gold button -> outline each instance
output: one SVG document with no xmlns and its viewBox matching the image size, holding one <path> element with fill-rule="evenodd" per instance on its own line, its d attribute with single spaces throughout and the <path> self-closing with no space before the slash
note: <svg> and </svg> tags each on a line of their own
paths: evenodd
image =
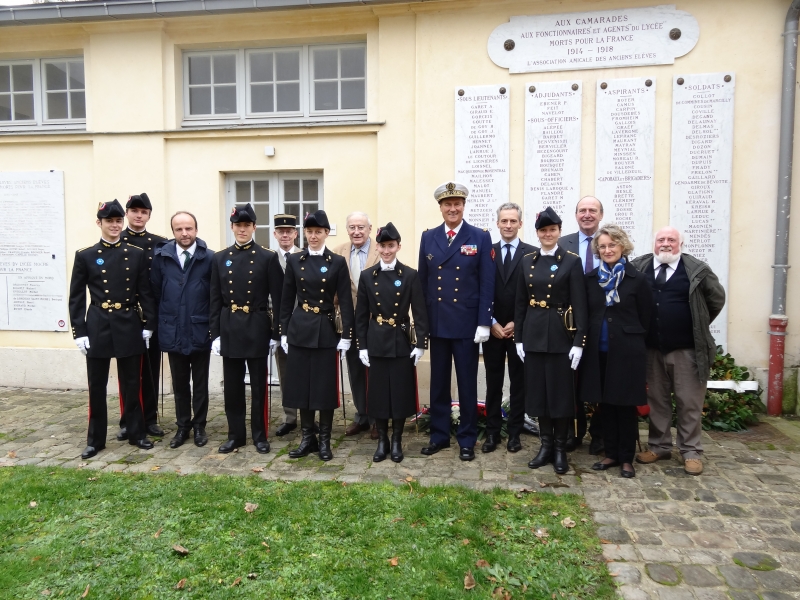
<svg viewBox="0 0 800 600">
<path fill-rule="evenodd" d="M 458 289 L 457 288 L 453 291 L 458 292 Z"/>
<path fill-rule="evenodd" d="M 532 278 L 532 274 L 529 274 L 529 278 Z"/>
<path fill-rule="evenodd" d="M 552 287 L 551 284 L 547 284 L 549 285 L 546 287 L 551 288 Z"/>
<path fill-rule="evenodd" d="M 227 273 L 232 274 L 232 270 L 228 270 L 230 271 Z"/>
<path fill-rule="evenodd" d="M 126 291 L 130 291 L 130 288 L 126 288 Z"/>
<path fill-rule="evenodd" d="M 250 274 L 254 273 L 252 272 L 254 271 L 249 271 Z"/>
<path fill-rule="evenodd" d="M 106 270 L 103 270 L 100 272 L 105 273 L 106 273 Z"/>
<path fill-rule="evenodd" d="M 232 280 L 229 280 L 229 284 L 232 284 L 233 283 Z"/>
<path fill-rule="evenodd" d="M 326 279 L 322 279 L 322 282 L 326 282 Z"/>
<path fill-rule="evenodd" d="M 398 295 L 398 296 L 402 294 L 399 292 L 397 292 L 396 295 Z"/>
<path fill-rule="evenodd" d="M 441 276 L 438 276 L 438 280 L 441 280 Z"/>
<path fill-rule="evenodd" d="M 129 270 L 130 269 L 126 267 L 125 270 Z"/>
<path fill-rule="evenodd" d="M 455 281 L 459 281 L 459 278 L 455 278 Z"/>
<path fill-rule="evenodd" d="M 250 262 L 252 265 L 254 261 L 250 261 Z"/>
<path fill-rule="evenodd" d="M 545 297 L 550 298 L 550 295 L 549 294 Z"/>
<path fill-rule="evenodd" d="M 453 302 L 457 302 L 457 299 L 454 299 Z"/>
<path fill-rule="evenodd" d="M 319 290 L 324 293 L 325 290 L 323 289 Z"/>
<path fill-rule="evenodd" d="M 304 271 L 304 267 L 301 267 L 301 271 Z"/>
<path fill-rule="evenodd" d="M 234 252 L 230 251 L 229 254 L 232 255 L 233 253 Z"/>
<path fill-rule="evenodd" d="M 127 261 L 129 259 L 126 257 L 123 259 Z"/>
<path fill-rule="evenodd" d="M 441 270 L 442 268 L 442 266 L 439 266 L 438 269 Z"/>
<path fill-rule="evenodd" d="M 456 270 L 459 270 L 461 268 L 458 266 L 456 266 Z"/>
<path fill-rule="evenodd" d="M 109 293 L 109 290 L 105 290 L 105 293 Z"/>
<path fill-rule="evenodd" d="M 249 281 L 246 283 L 250 284 L 253 282 Z"/>
<path fill-rule="evenodd" d="M 550 276 L 551 278 L 555 278 L 553 277 L 556 275 L 552 274 Z"/>
<path fill-rule="evenodd" d="M 130 278 L 126 278 L 126 281 L 130 281 Z"/>
<path fill-rule="evenodd" d="M 379 283 L 375 282 L 374 285 L 377 286 L 378 284 Z"/>
<path fill-rule="evenodd" d="M 107 283 L 107 280 L 103 280 L 103 283 Z"/>
<path fill-rule="evenodd" d="M 440 290 L 443 288 L 439 287 L 436 289 Z"/>
<path fill-rule="evenodd" d="M 380 303 L 375 304 L 378 306 L 380 306 Z"/>
<path fill-rule="evenodd" d="M 400 304 L 396 303 L 395 302 L 395 306 L 398 306 Z"/>
<path fill-rule="evenodd" d="M 232 295 L 234 293 L 232 289 L 230 292 Z"/>
<path fill-rule="evenodd" d="M 438 301 L 441 301 L 441 298 L 438 298 Z"/>
</svg>

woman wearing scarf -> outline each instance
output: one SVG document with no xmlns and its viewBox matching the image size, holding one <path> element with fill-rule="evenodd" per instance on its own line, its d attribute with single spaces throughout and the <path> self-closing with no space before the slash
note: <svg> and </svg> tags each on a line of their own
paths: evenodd
<svg viewBox="0 0 800 600">
<path fill-rule="evenodd" d="M 525 391 L 525 410 L 528 415 L 538 417 L 540 432 L 541 447 L 537 455 L 527 465 L 534 470 L 552 462 L 557 475 L 568 472 L 566 445 L 568 430 L 574 416 L 575 402 L 573 370 L 577 369 L 586 339 L 587 316 L 585 284 L 581 260 L 578 255 L 560 248 L 557 243 L 561 233 L 561 219 L 552 208 L 548 207 L 537 215 L 535 226 L 541 248 L 524 256 L 521 261 L 515 304 L 514 336 L 517 352 L 524 363 Z M 570 314 L 574 323 L 574 329 L 568 329 Z"/>
<path fill-rule="evenodd" d="M 603 431 L 606 457 L 592 466 L 593 470 L 605 470 L 620 465 L 622 477 L 631 478 L 636 475 L 632 465 L 638 433 L 638 416 L 636 406 L 647 405 L 646 388 L 646 352 L 645 341 L 651 318 L 652 293 L 645 277 L 627 261 L 634 247 L 624 230 L 613 224 L 606 224 L 599 229 L 592 240 L 592 251 L 601 258 L 600 266 L 586 276 L 586 284 L 589 314 L 589 330 L 585 353 L 581 365 L 579 390 L 581 402 L 602 403 Z"/>
</svg>

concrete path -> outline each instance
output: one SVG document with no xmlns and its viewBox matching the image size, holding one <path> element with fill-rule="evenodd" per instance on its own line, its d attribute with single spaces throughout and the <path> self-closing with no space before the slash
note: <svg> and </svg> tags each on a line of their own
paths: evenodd
<svg viewBox="0 0 800 600">
<path fill-rule="evenodd" d="M 399 482 L 410 476 L 424 485 L 451 484 L 486 490 L 496 486 L 542 493 L 582 493 L 595 516 L 609 569 L 618 583 L 620 596 L 627 599 L 768 600 L 800 598 L 800 421 L 769 419 L 752 434 L 703 435 L 706 450 L 705 473 L 699 477 L 686 476 L 677 458 L 648 466 L 638 465 L 636 479 L 621 479 L 617 469 L 602 473 L 589 469 L 596 458 L 588 455 L 585 445 L 570 455 L 571 472 L 560 478 L 549 468 L 532 471 L 526 465 L 538 447 L 538 439 L 524 435 L 522 452 L 513 455 L 501 449 L 486 456 L 478 451 L 476 460 L 466 464 L 458 460 L 456 446 L 427 459 L 418 452 L 428 439 L 408 424 L 405 436 L 406 459 L 401 463 L 371 463 L 375 445 L 367 433 L 346 439 L 341 409 L 334 424 L 335 458 L 326 464 L 314 456 L 292 461 L 286 453 L 298 443 L 297 430 L 283 438 L 271 437 L 272 452 L 260 456 L 251 444 L 230 455 L 217 454 L 217 448 L 226 438 L 226 424 L 221 397 L 212 397 L 209 415 L 209 445 L 200 449 L 189 443 L 174 451 L 167 446 L 174 431 L 174 405 L 168 397 L 162 424 L 168 435 L 150 451 L 142 451 L 114 438 L 116 428 L 110 426 L 107 449 L 86 462 L 79 459 L 85 440 L 88 401 L 85 392 L 0 388 L 0 467 L 19 465 L 58 466 L 106 471 L 202 473 L 257 476 L 269 480 L 335 480 L 345 482 Z M 271 430 L 279 426 L 282 413 L 277 393 L 273 399 Z M 109 397 L 110 421 L 116 421 L 117 398 Z M 348 415 L 355 413 L 349 404 Z"/>
</svg>

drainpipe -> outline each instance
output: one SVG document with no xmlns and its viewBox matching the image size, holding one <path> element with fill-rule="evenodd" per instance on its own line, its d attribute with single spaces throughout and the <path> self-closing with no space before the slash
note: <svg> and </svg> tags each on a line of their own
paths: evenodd
<svg viewBox="0 0 800 600">
<path fill-rule="evenodd" d="M 780 415 L 782 411 L 784 355 L 786 330 L 788 323 L 786 312 L 786 304 L 791 196 L 791 184 L 793 156 L 798 33 L 798 23 L 800 19 L 800 0 L 793 0 L 785 19 L 781 109 L 779 159 L 775 255 L 773 267 L 774 271 L 772 313 L 769 319 L 770 350 L 767 409 L 769 415 Z"/>
</svg>

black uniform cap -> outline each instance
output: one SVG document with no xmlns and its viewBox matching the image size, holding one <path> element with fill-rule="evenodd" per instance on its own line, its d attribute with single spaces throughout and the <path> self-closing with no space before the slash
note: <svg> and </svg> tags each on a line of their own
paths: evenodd
<svg viewBox="0 0 800 600">
<path fill-rule="evenodd" d="M 125 217 L 125 212 L 118 200 L 114 199 L 113 201 L 100 203 L 98 206 L 97 217 L 98 219 L 118 217 Z"/>
<path fill-rule="evenodd" d="M 538 230 L 550 225 L 562 225 L 562 220 L 551 207 L 546 207 L 544 210 L 537 214 L 535 225 L 535 229 Z"/>
<path fill-rule="evenodd" d="M 234 206 L 231 213 L 230 218 L 230 223 L 248 222 L 257 223 L 256 214 L 250 203 L 243 206 Z"/>
<path fill-rule="evenodd" d="M 274 227 L 295 227 L 297 224 L 297 217 L 294 215 L 284 214 L 280 214 L 274 216 Z"/>
<path fill-rule="evenodd" d="M 126 209 L 133 208 L 142 208 L 147 209 L 152 211 L 152 205 L 147 194 L 146 193 L 142 193 L 138 195 L 134 195 L 130 196 L 126 204 Z"/>
<path fill-rule="evenodd" d="M 391 241 L 397 241 L 398 243 L 401 241 L 401 237 L 398 231 L 394 225 L 390 222 L 383 227 L 378 228 L 376 236 L 376 242 L 379 243 Z"/>
<path fill-rule="evenodd" d="M 303 226 L 305 228 L 314 227 L 318 227 L 330 230 L 330 226 L 327 215 L 324 210 L 317 210 L 316 212 L 308 214 L 305 218 Z"/>
</svg>

